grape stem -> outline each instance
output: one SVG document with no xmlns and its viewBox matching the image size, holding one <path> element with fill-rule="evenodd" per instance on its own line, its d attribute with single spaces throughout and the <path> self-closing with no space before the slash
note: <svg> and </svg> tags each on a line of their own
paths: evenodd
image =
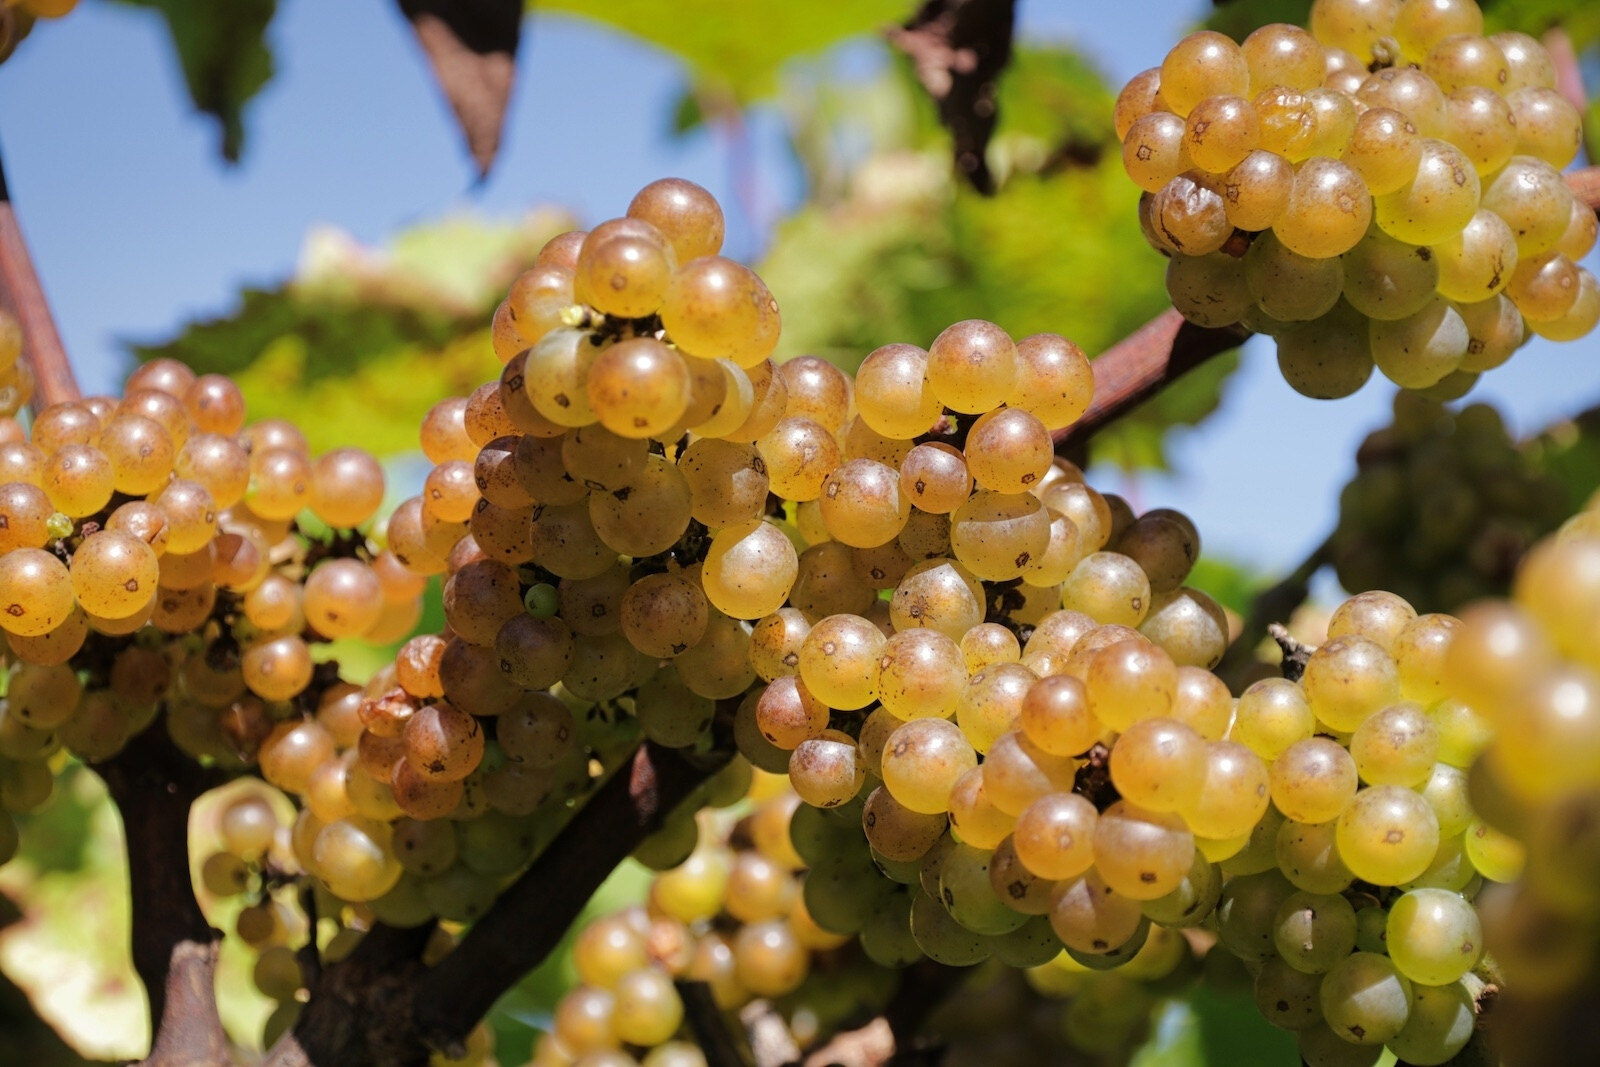
<svg viewBox="0 0 1600 1067">
<path fill-rule="evenodd" d="M 1089 408 L 1078 421 L 1054 434 L 1056 453 L 1078 462 L 1086 457 L 1088 441 L 1099 432 L 1154 396 L 1178 378 L 1216 356 L 1239 346 L 1251 333 L 1242 327 L 1204 328 L 1185 322 L 1176 309 L 1167 309 L 1093 360 L 1094 394 Z M 1579 201 L 1600 212 L 1600 164 L 1567 172 L 1565 176 L 1570 189 Z"/>
<path fill-rule="evenodd" d="M 795 1057 L 785 1067 L 829 1067 L 836 1064 L 845 1067 L 888 1067 L 892 1064 L 935 1063 L 941 1058 L 936 1050 L 928 1050 L 932 1055 L 917 1057 L 915 1036 L 929 1016 L 954 990 L 969 970 L 940 964 L 930 959 L 925 959 L 900 972 L 898 985 L 882 1013 L 856 1029 L 839 1032 L 801 1058 Z"/>
<path fill-rule="evenodd" d="M 708 1067 L 746 1067 L 746 1060 L 722 1012 L 716 1003 L 709 984 L 703 981 L 679 979 L 674 982 L 684 1009 L 685 1018 L 705 1057 Z"/>
<path fill-rule="evenodd" d="M 1331 535 L 1314 548 L 1295 569 L 1275 584 L 1259 593 L 1254 599 L 1239 636 L 1231 645 L 1217 669 L 1219 675 L 1231 682 L 1252 662 L 1257 648 L 1263 637 L 1271 634 L 1284 650 L 1284 676 L 1290 677 L 1292 655 L 1290 649 L 1272 629 L 1288 618 L 1308 598 L 1310 578 L 1331 561 L 1333 543 Z"/>
<path fill-rule="evenodd" d="M 425 1065 L 431 1049 L 460 1057 L 467 1037 L 497 999 L 553 950 L 603 881 L 664 818 L 731 757 L 731 748 L 718 747 L 702 758 L 645 741 L 623 768 L 611 776 L 541 855 L 492 905 L 449 954 L 430 968 L 419 963 L 432 926 L 403 930 L 377 924 L 345 959 L 326 968 L 296 1026 L 273 1046 L 263 1067 L 359 1067 Z"/>
<path fill-rule="evenodd" d="M 229 1044 L 217 1011 L 214 986 L 216 962 L 222 934 L 208 923 L 194 895 L 190 876 L 188 826 L 192 801 L 221 782 L 173 744 L 160 718 L 112 758 L 96 766 L 120 812 L 124 824 L 129 867 L 133 963 L 148 995 L 153 1029 L 152 1050 L 140 1067 L 175 1067 L 182 1064 L 233 1064 Z"/>
<path fill-rule="evenodd" d="M 4 171 L 4 161 L 0 159 L 0 305 L 14 314 L 22 330 L 24 341 L 23 354 L 35 376 L 35 409 L 62 401 L 81 399 L 81 394 L 16 217 Z"/>
</svg>

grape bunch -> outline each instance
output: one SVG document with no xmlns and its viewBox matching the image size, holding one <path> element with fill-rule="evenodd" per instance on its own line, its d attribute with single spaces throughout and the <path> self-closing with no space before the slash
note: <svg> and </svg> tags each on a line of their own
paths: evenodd
<svg viewBox="0 0 1600 1067">
<path fill-rule="evenodd" d="M 69 13 L 76 7 L 78 0 L 0 0 L 0 64 L 9 58 L 21 41 L 29 35 L 38 19 L 58 19 Z"/>
<path fill-rule="evenodd" d="M 1510 600 L 1483 601 L 1466 609 L 1445 663 L 1451 692 L 1483 722 L 1488 741 L 1471 771 L 1471 797 L 1480 814 L 1475 847 L 1523 867 L 1520 880 L 1485 894 L 1482 910 L 1487 942 L 1506 989 L 1497 1010 L 1498 1049 L 1510 1064 L 1566 1063 L 1576 1042 L 1592 1041 L 1595 1024 L 1592 999 L 1600 973 L 1600 839 L 1595 835 L 1600 804 L 1600 608 L 1600 501 L 1599 497 L 1531 551 L 1518 571 Z"/>
<path fill-rule="evenodd" d="M 1582 117 L 1555 88 L 1555 70 L 1542 44 L 1516 31 L 1483 36 L 1483 17 L 1474 0 L 1315 0 L 1308 31 L 1287 24 L 1264 25 L 1240 44 L 1212 30 L 1191 34 L 1121 91 L 1114 114 L 1127 174 L 1144 190 L 1139 212 L 1148 243 L 1169 257 L 1166 286 L 1177 310 L 1202 327 L 1238 323 L 1276 338 L 1280 371 L 1293 388 L 1314 398 L 1347 396 L 1369 379 L 1373 366 L 1401 387 L 1451 400 L 1464 394 L 1479 374 L 1505 362 L 1530 333 L 1557 340 L 1582 338 L 1600 321 L 1600 284 L 1578 261 L 1596 244 L 1596 212 L 1572 196 L 1560 173 L 1579 151 Z"/>
<path fill-rule="evenodd" d="M 355 710 L 333 664 L 318 665 L 312 646 L 343 636 L 390 642 L 411 631 L 420 616 L 422 584 L 356 530 L 376 514 L 385 488 L 377 460 L 359 449 L 337 449 L 313 459 L 299 430 L 276 419 L 246 424 L 243 400 L 233 382 L 160 359 L 135 371 L 121 400 L 101 396 L 43 407 L 27 432 L 12 418 L 0 419 L 0 620 L 12 662 L 0 723 L 0 777 L 7 810 L 32 811 L 51 794 L 50 758 L 63 747 L 91 763 L 111 758 L 158 717 L 181 751 L 232 770 L 276 763 L 302 742 L 300 715 L 326 705 L 330 719 Z M 8 321 L 0 321 L 0 337 L 14 336 Z M 332 744 L 319 726 L 318 743 Z"/>
<path fill-rule="evenodd" d="M 1451 611 L 1478 597 L 1506 594 L 1518 562 L 1535 541 L 1558 526 L 1567 511 L 1561 483 L 1541 469 L 1536 458 L 1511 440 L 1498 413 L 1488 404 L 1474 404 L 1453 412 L 1438 403 L 1403 391 L 1396 395 L 1392 425 L 1369 434 L 1357 452 L 1357 473 L 1341 492 L 1339 521 L 1332 539 L 1332 556 L 1341 584 L 1348 589 L 1387 588 L 1419 606 Z"/>
</svg>

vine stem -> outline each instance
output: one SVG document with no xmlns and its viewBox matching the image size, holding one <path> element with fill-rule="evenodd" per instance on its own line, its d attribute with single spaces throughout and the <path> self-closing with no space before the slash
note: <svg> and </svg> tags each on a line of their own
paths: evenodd
<svg viewBox="0 0 1600 1067">
<path fill-rule="evenodd" d="M 0 160 L 0 305 L 8 306 L 15 315 L 22 330 L 24 342 L 23 355 L 35 375 L 35 405 L 40 407 L 64 401 L 80 399 L 82 395 L 62 343 L 32 259 L 20 229 L 5 177 L 3 160 Z"/>
</svg>

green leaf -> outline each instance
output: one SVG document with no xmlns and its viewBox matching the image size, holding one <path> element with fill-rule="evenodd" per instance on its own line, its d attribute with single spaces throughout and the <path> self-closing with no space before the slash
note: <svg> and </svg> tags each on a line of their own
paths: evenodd
<svg viewBox="0 0 1600 1067">
<path fill-rule="evenodd" d="M 1203 591 L 1224 607 L 1242 616 L 1249 614 L 1254 597 L 1269 583 L 1267 577 L 1240 561 L 1204 554 L 1197 562 L 1184 584 Z"/>
<path fill-rule="evenodd" d="M 1216 992 L 1201 984 L 1184 1000 L 1170 1002 L 1156 1019 L 1153 1037 L 1133 1058 L 1130 1067 L 1218 1067 L 1235 1064 L 1289 1064 L 1299 1061 L 1292 1035 L 1265 1025 L 1249 994 Z"/>
<path fill-rule="evenodd" d="M 265 31 L 275 12 L 277 0 L 232 0 L 226 4 L 209 0 L 117 0 L 127 5 L 156 8 L 166 19 L 193 103 L 202 111 L 215 117 L 222 126 L 221 153 L 230 163 L 238 161 L 244 142 L 243 108 L 273 75 L 273 59 L 265 41 Z"/>
<path fill-rule="evenodd" d="M 903 0 L 831 0 L 823 4 L 768 3 L 764 4 L 732 4 L 722 0 L 540 0 L 528 6 L 540 12 L 563 12 L 607 24 L 662 47 L 687 63 L 697 79 L 722 86 L 744 103 L 767 96 L 776 89 L 779 69 L 791 59 L 820 51 L 849 36 L 876 31 L 905 17 L 910 6 Z"/>
<path fill-rule="evenodd" d="M 417 425 L 430 406 L 445 396 L 463 395 L 500 372 L 485 330 L 493 308 L 518 272 L 528 266 L 546 239 L 572 226 L 567 214 L 546 210 L 511 225 L 457 217 L 402 233 L 388 249 L 366 249 L 338 231 L 320 230 L 308 237 L 297 277 L 275 288 L 244 290 L 240 307 L 226 316 L 193 324 L 168 342 L 130 346 L 141 361 L 164 356 L 183 360 L 197 371 L 232 374 L 244 392 L 253 417 L 286 416 L 302 426 L 315 450 L 356 443 L 380 455 L 415 449 Z"/>
</svg>

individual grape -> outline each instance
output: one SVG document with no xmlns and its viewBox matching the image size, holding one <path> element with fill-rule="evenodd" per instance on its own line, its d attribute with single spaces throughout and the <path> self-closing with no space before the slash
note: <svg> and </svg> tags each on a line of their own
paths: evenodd
<svg viewBox="0 0 1600 1067">
<path fill-rule="evenodd" d="M 1019 577 L 1032 562 L 1044 556 L 1050 541 L 1050 516 L 1036 496 L 1026 493 L 1003 493 L 979 489 L 951 515 L 950 537 L 953 554 L 977 577 L 986 581 L 1003 581 Z"/>
<path fill-rule="evenodd" d="M 1404 786 L 1378 785 L 1359 791 L 1338 819 L 1338 845 L 1340 857 L 1357 877 L 1377 885 L 1396 885 L 1413 880 L 1426 869 L 1439 844 L 1439 827 L 1437 817 L 1425 799 Z"/>
<path fill-rule="evenodd" d="M 1434 246 L 1433 251 L 1438 270 L 1437 289 L 1447 299 L 1469 303 L 1485 301 L 1506 287 L 1518 262 L 1518 253 L 1514 234 L 1504 220 L 1495 212 L 1485 209 L 1477 212 L 1460 233 Z"/>
<path fill-rule="evenodd" d="M 1213 741 L 1206 749 L 1203 779 L 1195 799 L 1181 808 L 1181 814 L 1192 831 L 1204 837 L 1220 840 L 1247 835 L 1256 825 L 1269 806 L 1269 772 L 1267 764 L 1243 745 L 1230 741 Z"/>
<path fill-rule="evenodd" d="M 1314 0 L 1310 14 L 1310 27 L 1315 38 L 1324 45 L 1353 52 L 1364 64 L 1374 59 L 1374 47 L 1379 40 L 1390 35 L 1399 6 L 1399 0 Z"/>
<path fill-rule="evenodd" d="M 89 445 L 67 444 L 56 450 L 43 466 L 41 476 L 37 479 L 48 496 L 54 509 L 74 518 L 82 518 L 100 510 L 110 501 L 114 486 L 114 471 L 108 458 L 101 450 Z"/>
<path fill-rule="evenodd" d="M 714 197 L 702 187 L 682 178 L 663 178 L 648 184 L 634 196 L 627 210 L 628 217 L 650 223 L 669 243 L 679 262 L 686 263 L 698 257 L 715 255 L 721 248 L 725 226 L 722 211 Z"/>
<path fill-rule="evenodd" d="M 691 380 L 687 365 L 679 354 L 653 338 L 633 338 L 605 348 L 589 362 L 584 380 L 588 407 L 605 427 L 618 436 L 640 438 L 662 435 L 682 417 L 689 403 Z M 547 410 L 547 416 L 559 422 L 564 420 Z M 530 389 L 534 388 L 530 365 Z M 573 412 L 584 406 L 574 403 Z"/>
<path fill-rule="evenodd" d="M 1360 108 L 1348 94 L 1324 88 L 1313 88 L 1304 94 L 1314 116 L 1314 135 L 1309 145 L 1310 150 L 1314 155 L 1335 158 L 1341 155 L 1353 134 L 1359 118 Z"/>
<path fill-rule="evenodd" d="M 842 709 L 862 708 L 875 699 L 876 666 L 887 640 L 874 624 L 859 616 L 847 614 L 834 614 L 822 619 L 813 626 L 801 647 L 799 661 L 799 676 L 809 690 L 830 707 Z"/>
<path fill-rule="evenodd" d="M 864 779 L 865 770 L 857 758 L 856 746 L 852 738 L 837 731 L 823 731 L 820 736 L 801 740 L 792 753 L 788 770 L 791 783 L 802 800 L 815 807 L 824 808 L 836 807 L 854 798 Z"/>
<path fill-rule="evenodd" d="M 1237 228 L 1250 231 L 1267 230 L 1279 218 L 1287 206 L 1293 185 L 1294 173 L 1292 165 L 1279 154 L 1257 148 L 1249 153 L 1223 176 L 1221 189 L 1227 220 Z"/>
<path fill-rule="evenodd" d="M 1190 172 L 1173 178 L 1154 194 L 1149 206 L 1150 216 L 1159 243 L 1158 250 L 1193 256 L 1203 255 L 1220 250 L 1234 231 L 1227 217 L 1224 199 L 1214 179 L 1205 179 L 1197 172 Z"/>
<path fill-rule="evenodd" d="M 1080 560 L 1062 586 L 1062 606 L 1068 609 L 1081 611 L 1102 622 L 1136 626 L 1145 618 L 1151 603 L 1149 580 L 1137 563 L 1127 557 L 1115 552 L 1094 552 Z"/>
<path fill-rule="evenodd" d="M 1386 940 L 1389 956 L 1401 973 L 1419 985 L 1442 986 L 1455 982 L 1475 966 L 1483 951 L 1482 927 L 1472 904 L 1458 893 L 1446 889 L 1420 888 L 1404 893 L 1390 906 Z"/>
<path fill-rule="evenodd" d="M 1334 893 L 1342 891 L 1350 885 L 1354 876 L 1341 857 L 1337 844 L 1337 824 L 1333 822 L 1314 824 L 1286 821 L 1278 828 L 1273 850 L 1276 864 L 1290 882 L 1300 890 L 1316 893 Z"/>
<path fill-rule="evenodd" d="M 778 422 L 757 444 L 766 465 L 772 492 L 786 499 L 800 502 L 819 498 L 828 477 L 840 463 L 839 446 L 834 436 L 821 425 L 807 418 L 791 417 Z"/>
<path fill-rule="evenodd" d="M 1327 738 L 1311 737 L 1294 742 L 1273 761 L 1270 777 L 1272 801 L 1289 818 L 1301 823 L 1323 823 L 1337 818 L 1358 789 L 1358 774 L 1355 761 L 1343 746 Z"/>
<path fill-rule="evenodd" d="M 1479 87 L 1494 91 L 1502 90 L 1510 77 L 1504 53 L 1491 40 L 1471 34 L 1456 34 L 1441 39 L 1434 45 L 1421 64 L 1421 69 L 1447 94 L 1465 87 Z"/>
<path fill-rule="evenodd" d="M 1390 107 L 1373 105 L 1360 115 L 1341 160 L 1361 177 L 1372 195 L 1380 196 L 1397 191 L 1412 180 L 1421 156 L 1421 145 L 1415 125 L 1401 112 Z"/>
<path fill-rule="evenodd" d="M 1278 871 L 1268 868 L 1262 872 L 1232 877 L 1223 888 L 1216 908 L 1217 930 L 1221 943 L 1230 952 L 1245 962 L 1264 962 L 1275 954 L 1274 938 L 1277 914 L 1284 903 L 1294 895 L 1295 889 Z"/>
<path fill-rule="evenodd" d="M 1137 119 L 1158 109 L 1160 74 L 1159 68 L 1150 68 L 1139 73 L 1129 80 L 1119 93 L 1113 109 L 1113 122 L 1119 141 L 1125 137 L 1129 128 Z"/>
<path fill-rule="evenodd" d="M 935 514 L 946 514 L 953 511 L 967 500 L 972 484 L 964 456 L 957 450 L 946 444 L 936 442 L 916 445 L 901 462 L 901 492 L 919 510 Z"/>
<path fill-rule="evenodd" d="M 943 405 L 958 412 L 980 413 L 1001 405 L 1014 387 L 1016 373 L 1016 346 L 1009 336 L 996 325 L 982 320 L 966 320 L 945 328 L 929 347 L 927 378 L 928 386 Z"/>
<path fill-rule="evenodd" d="M 1359 389 L 1371 376 L 1373 361 L 1365 317 L 1346 306 L 1334 310 L 1323 319 L 1293 324 L 1277 333 L 1279 368 L 1285 379 L 1298 393 L 1315 398 L 1332 399 L 1350 395 Z"/>
<path fill-rule="evenodd" d="M 1520 257 L 1531 257 L 1550 250 L 1563 236 L 1570 222 L 1572 194 L 1557 170 L 1545 161 L 1524 155 L 1513 157 L 1483 190 L 1482 206 L 1500 216 L 1512 230 Z"/>
<path fill-rule="evenodd" d="M 822 519 L 830 535 L 842 543 L 859 548 L 875 547 L 892 541 L 904 527 L 912 504 L 902 496 L 899 473 L 894 468 L 871 459 L 850 459 L 836 467 L 824 482 L 819 500 Z"/>
<path fill-rule="evenodd" d="M 962 774 L 976 766 L 976 753 L 956 725 L 948 720 L 933 718 L 922 718 L 905 723 L 894 732 L 883 755 L 882 767 L 884 784 L 897 801 L 908 809 L 925 814 L 937 814 L 947 810 L 951 788 Z"/>
<path fill-rule="evenodd" d="M 1355 310 L 1375 320 L 1395 320 L 1415 314 L 1428 304 L 1438 286 L 1441 270 L 1433 251 L 1398 241 L 1374 227 L 1343 258 L 1343 296 Z"/>
<path fill-rule="evenodd" d="M 38 548 L 15 548 L 0 556 L 0 625 L 11 635 L 22 637 L 39 637 L 54 630 L 68 619 L 74 608 L 74 591 L 68 568 L 52 554 Z"/>
<path fill-rule="evenodd" d="M 1379 1045 L 1395 1037 L 1402 1029 L 1409 1015 L 1412 992 L 1411 984 L 1387 957 L 1369 952 L 1357 952 L 1334 966 L 1323 978 L 1320 993 L 1320 1002 L 1325 1021 L 1345 1040 L 1361 1045 Z"/>
<path fill-rule="evenodd" d="M 1240 46 L 1248 69 L 1251 87 L 1256 90 L 1277 84 L 1303 90 L 1320 86 L 1325 76 L 1326 61 L 1323 48 L 1312 34 L 1298 27 L 1280 23 L 1273 23 L 1260 27 L 1249 34 Z"/>
<path fill-rule="evenodd" d="M 1576 156 L 1582 141 L 1582 119 L 1577 109 L 1559 90 L 1546 87 L 1526 87 L 1509 92 L 1506 98 L 1514 115 L 1517 138 L 1515 153 L 1540 159 L 1559 169 L 1568 165 Z"/>
<path fill-rule="evenodd" d="M 1399 675 L 1393 660 L 1379 645 L 1365 638 L 1352 635 L 1331 640 L 1318 648 L 1309 659 L 1301 682 L 1309 707 L 1319 720 L 1338 732 L 1354 730 L 1367 716 L 1399 699 Z"/>
<path fill-rule="evenodd" d="M 1058 883 L 1049 915 L 1051 927 L 1067 948 L 1088 954 L 1101 955 L 1116 951 L 1136 938 L 1144 921 L 1137 901 L 1124 896 L 1107 885 L 1094 870 L 1082 876 Z"/>
<path fill-rule="evenodd" d="M 1222 94 L 1241 94 L 1247 90 L 1250 76 L 1247 58 L 1239 46 L 1230 39 L 1213 31 L 1199 31 L 1184 38 L 1167 55 L 1160 67 L 1160 91 L 1163 99 L 1177 114 L 1186 115 L 1197 104 L 1211 96 Z"/>
<path fill-rule="evenodd" d="M 1375 785 L 1419 786 L 1428 779 L 1437 757 L 1439 745 L 1438 731 L 1421 707 L 1415 703 L 1403 702 L 1382 710 L 1363 721 L 1352 734 L 1349 749 L 1362 780 Z"/>
<path fill-rule="evenodd" d="M 1041 333 L 1024 337 L 1016 342 L 1016 377 L 1006 404 L 1029 411 L 1052 431 L 1073 423 L 1087 410 L 1093 391 L 1093 378 L 1088 358 L 1077 344 L 1054 333 Z"/>
<path fill-rule="evenodd" d="M 1422 141 L 1415 177 L 1406 185 L 1390 193 L 1377 196 L 1373 202 L 1372 218 L 1380 228 L 1397 239 L 1414 244 L 1435 244 L 1460 231 L 1471 219 L 1480 206 L 1481 187 L 1476 169 L 1462 151 L 1445 141 L 1426 138 Z"/>
<path fill-rule="evenodd" d="M 917 813 L 901 805 L 885 787 L 879 786 L 869 795 L 863 809 L 862 818 L 865 836 L 875 852 L 891 860 L 903 862 L 915 861 L 924 856 L 945 833 L 949 823 L 941 815 Z"/>
<path fill-rule="evenodd" d="M 1319 1021 L 1322 1014 L 1319 999 L 1321 976 L 1293 969 L 1284 959 L 1273 958 L 1264 962 L 1254 978 L 1253 992 L 1256 1005 L 1263 1018 L 1272 1025 L 1289 1031 L 1299 1031 Z"/>
<path fill-rule="evenodd" d="M 1109 765 L 1113 785 L 1126 800 L 1152 811 L 1169 812 L 1187 809 L 1197 801 L 1207 774 L 1207 748 L 1204 740 L 1186 725 L 1164 718 L 1144 718 L 1128 725 L 1112 749 Z"/>
<path fill-rule="evenodd" d="M 1170 710 L 1177 681 L 1177 668 L 1165 651 L 1141 639 L 1126 639 L 1092 653 L 1084 686 L 1088 710 L 1095 720 L 1115 730 L 1125 730 L 1140 720 L 1163 716 Z"/>
<path fill-rule="evenodd" d="M 972 676 L 961 693 L 957 706 L 956 721 L 978 752 L 987 752 L 997 739 L 1013 727 L 1020 712 L 1021 703 L 1037 677 L 1033 671 L 1019 663 L 1002 663 L 983 669 Z"/>
<path fill-rule="evenodd" d="M 1495 174 L 1518 150 L 1518 142 L 1516 118 L 1509 103 L 1498 93 L 1488 88 L 1466 87 L 1451 92 L 1445 103 L 1446 139 L 1460 148 L 1482 177 L 1487 178 Z"/>
<path fill-rule="evenodd" d="M 1578 294 L 1567 311 L 1556 319 L 1528 323 L 1528 328 L 1534 333 L 1549 340 L 1560 341 L 1576 340 L 1590 334 L 1600 322 L 1600 283 L 1593 273 L 1584 268 L 1578 268 Z"/>
<path fill-rule="evenodd" d="M 1086 752 L 1102 733 L 1103 727 L 1090 711 L 1085 687 L 1078 679 L 1064 674 L 1042 679 L 1032 685 L 1022 702 L 1018 723 L 1031 742 L 1045 752 L 1057 756 L 1076 756 Z"/>
<path fill-rule="evenodd" d="M 735 618 L 754 619 L 769 615 L 780 608 L 788 598 L 799 571 L 799 558 L 791 541 L 774 524 L 761 520 L 753 520 L 719 530 L 712 539 L 701 573 L 701 583 L 707 600 L 721 612 Z"/>
<path fill-rule="evenodd" d="M 899 719 L 906 720 L 928 716 L 946 718 L 955 713 L 967 681 L 967 668 L 959 646 L 947 634 L 934 629 L 918 627 L 901 631 L 889 637 L 882 647 L 875 667 L 877 696 L 884 709 Z"/>
<path fill-rule="evenodd" d="M 1505 291 L 1524 319 L 1531 324 L 1559 319 L 1570 310 L 1579 293 L 1579 269 L 1564 255 L 1554 252 L 1546 252 L 1521 259 L 1512 273 Z"/>
<path fill-rule="evenodd" d="M 864 359 L 857 370 L 855 386 L 861 418 L 874 430 L 890 438 L 907 439 L 927 431 L 940 414 L 941 405 L 927 381 L 928 353 L 917 346 L 906 344 L 891 344 L 876 349 Z"/>
<path fill-rule="evenodd" d="M 1261 149 L 1278 156 L 1290 163 L 1300 163 L 1313 154 L 1316 135 L 1316 113 L 1306 93 L 1283 86 L 1272 86 L 1258 92 L 1252 102 L 1261 124 Z"/>
<path fill-rule="evenodd" d="M 1228 170 L 1243 160 L 1258 144 L 1261 132 L 1259 119 L 1249 99 L 1243 96 L 1213 95 L 1195 104 L 1186 118 L 1184 148 L 1194 165 L 1207 172 L 1220 173 Z"/>
<path fill-rule="evenodd" d="M 131 534 L 115 530 L 104 530 L 85 538 L 73 555 L 71 564 L 72 590 L 83 610 L 93 615 L 110 619 L 128 618 L 144 608 L 155 595 L 159 574 L 158 560 L 155 552 L 143 541 Z"/>
<path fill-rule="evenodd" d="M 1437 987 L 1420 985 L 1414 986 L 1408 1019 L 1401 1032 L 1387 1042 L 1389 1049 L 1406 1062 L 1421 1065 L 1446 1063 L 1463 1050 L 1477 1029 L 1476 1012 L 1472 996 L 1461 982 Z"/>
<path fill-rule="evenodd" d="M 670 658 L 693 646 L 705 632 L 708 618 L 706 596 L 692 578 L 682 573 L 669 572 L 645 576 L 628 587 L 619 605 L 620 629 L 635 648 L 646 655 L 658 658 Z"/>
<path fill-rule="evenodd" d="M 1222 327 L 1238 322 L 1256 303 L 1247 283 L 1242 261 L 1221 252 L 1203 256 L 1175 255 L 1168 260 L 1166 272 L 1166 288 L 1175 308 L 1188 320 L 1204 327 Z"/>
<path fill-rule="evenodd" d="M 1102 812 L 1095 824 L 1094 843 L 1096 871 L 1115 892 L 1134 900 L 1153 899 L 1174 890 L 1188 872 L 1194 855 L 1194 837 L 1177 815 L 1146 811 L 1124 800 L 1115 803 Z"/>
<path fill-rule="evenodd" d="M 1316 894 L 1299 891 L 1285 899 L 1274 914 L 1274 947 L 1290 967 L 1307 974 L 1324 974 L 1356 949 L 1356 914 L 1351 904 L 1342 896 L 1335 894 Z"/>
<path fill-rule="evenodd" d="M 1318 258 L 1306 256 L 1290 249 L 1274 235 L 1263 234 L 1253 243 L 1244 258 L 1244 275 L 1249 291 L 1264 312 L 1281 321 L 1307 321 L 1317 319 L 1331 310 L 1337 302 L 1344 285 L 1344 277 L 1341 260 L 1335 256 Z"/>
</svg>

